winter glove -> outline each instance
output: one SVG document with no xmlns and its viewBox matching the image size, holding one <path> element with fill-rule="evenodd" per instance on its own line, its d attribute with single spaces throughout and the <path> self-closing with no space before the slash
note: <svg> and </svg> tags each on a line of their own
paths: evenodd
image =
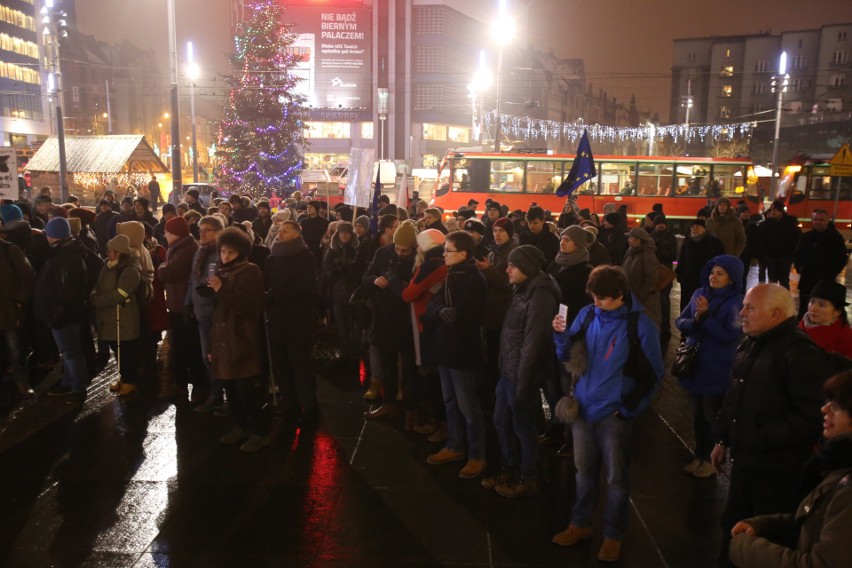
<svg viewBox="0 0 852 568">
<path fill-rule="evenodd" d="M 455 322 L 456 318 L 456 309 L 454 308 L 446 307 L 441 309 L 438 313 L 438 315 L 444 323 L 450 324 Z"/>
</svg>

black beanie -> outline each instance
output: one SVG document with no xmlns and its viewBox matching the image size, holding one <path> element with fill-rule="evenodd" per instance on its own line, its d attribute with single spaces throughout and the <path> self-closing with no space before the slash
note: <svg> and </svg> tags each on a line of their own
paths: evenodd
<svg viewBox="0 0 852 568">
<path fill-rule="evenodd" d="M 621 216 L 617 213 L 607 213 L 604 217 L 604 221 L 615 227 L 619 226 L 621 220 Z"/>
<path fill-rule="evenodd" d="M 513 265 L 528 277 L 536 276 L 542 269 L 545 262 L 545 257 L 541 250 L 531 245 L 522 245 L 512 250 L 508 257 L 508 263 Z"/>
</svg>

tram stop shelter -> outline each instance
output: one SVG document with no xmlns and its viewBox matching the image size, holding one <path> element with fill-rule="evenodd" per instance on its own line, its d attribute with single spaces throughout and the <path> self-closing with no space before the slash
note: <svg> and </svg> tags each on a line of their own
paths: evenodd
<svg viewBox="0 0 852 568">
<path fill-rule="evenodd" d="M 168 169 L 142 135 L 104 135 L 100 136 L 65 136 L 65 148 L 68 174 L 67 181 L 69 193 L 78 197 L 84 204 L 95 205 L 107 187 L 113 187 L 123 196 L 129 186 L 146 188 L 151 174 L 160 175 L 168 173 Z M 58 139 L 54 136 L 47 138 L 26 166 L 32 176 L 34 196 L 42 186 L 51 186 L 54 199 L 59 199 L 59 150 Z"/>
</svg>

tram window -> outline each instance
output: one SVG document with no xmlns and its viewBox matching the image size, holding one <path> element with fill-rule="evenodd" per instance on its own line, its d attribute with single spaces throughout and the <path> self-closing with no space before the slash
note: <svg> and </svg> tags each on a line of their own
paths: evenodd
<svg viewBox="0 0 852 568">
<path fill-rule="evenodd" d="M 732 198 L 740 198 L 745 192 L 743 172 L 744 167 L 736 165 L 721 165 L 717 164 L 713 166 L 711 177 L 717 189 L 717 193 L 716 197 L 726 196 Z M 708 189 L 706 193 L 708 197 L 714 197 L 711 193 L 709 184 Z"/>
<path fill-rule="evenodd" d="M 599 187 L 599 194 L 604 195 L 631 195 L 635 194 L 634 182 L 636 173 L 635 168 L 635 163 L 610 163 L 604 162 L 599 165 L 598 173 Z"/>
<path fill-rule="evenodd" d="M 529 161 L 527 165 L 526 190 L 529 193 L 541 193 L 552 194 L 561 183 L 563 175 L 561 162 L 551 162 Z"/>
<path fill-rule="evenodd" d="M 661 195 L 667 185 L 670 185 L 671 175 L 666 176 L 663 165 L 657 164 L 644 164 L 640 163 L 639 166 L 638 186 L 636 195 L 645 196 L 652 196 Z"/>
<path fill-rule="evenodd" d="M 708 168 L 700 165 L 676 164 L 674 167 L 676 172 L 675 181 L 675 195 L 679 196 L 698 197 L 704 197 L 709 172 Z"/>
<path fill-rule="evenodd" d="M 826 167 L 812 167 L 810 173 L 810 181 L 808 189 L 808 197 L 812 199 L 833 199 L 833 188 L 831 183 L 830 170 Z"/>
<path fill-rule="evenodd" d="M 505 193 L 523 192 L 524 162 L 508 161 L 494 161 L 492 164 L 490 184 L 490 191 Z"/>
<path fill-rule="evenodd" d="M 469 176 L 469 183 L 463 190 L 460 183 L 459 190 L 481 193 L 486 193 L 490 191 L 491 167 L 492 162 L 489 160 L 472 159 L 463 161 L 466 168 L 466 172 Z"/>
</svg>

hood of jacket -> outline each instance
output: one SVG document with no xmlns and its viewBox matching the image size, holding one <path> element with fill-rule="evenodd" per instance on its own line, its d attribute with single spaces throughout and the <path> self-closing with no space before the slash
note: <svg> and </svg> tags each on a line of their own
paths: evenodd
<svg viewBox="0 0 852 568">
<path fill-rule="evenodd" d="M 732 282 L 729 286 L 733 288 L 738 294 L 743 294 L 743 279 L 744 267 L 742 262 L 739 257 L 731 255 L 718 255 L 706 263 L 701 272 L 700 281 L 706 293 L 711 290 L 709 286 L 709 276 L 711 271 L 714 266 L 721 266 L 728 274 Z"/>
<path fill-rule="evenodd" d="M 24 243 L 30 240 L 32 230 L 33 230 L 29 222 L 25 220 L 17 220 L 0 227 L 0 233 L 4 233 L 7 237 L 8 241 L 14 244 Z"/>
<path fill-rule="evenodd" d="M 515 286 L 515 293 L 519 295 L 525 295 L 530 296 L 538 289 L 543 289 L 553 296 L 557 303 L 561 300 L 561 291 L 556 281 L 551 275 L 541 270 L 536 276 L 528 279 L 522 283 Z"/>
</svg>

